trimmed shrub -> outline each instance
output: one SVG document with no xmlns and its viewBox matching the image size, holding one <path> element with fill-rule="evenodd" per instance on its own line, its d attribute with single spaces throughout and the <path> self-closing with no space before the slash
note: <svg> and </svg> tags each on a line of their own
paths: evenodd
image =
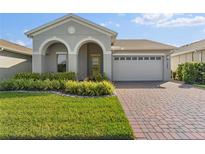
<svg viewBox="0 0 205 154">
<path fill-rule="evenodd" d="M 205 63 L 194 63 L 195 67 L 195 68 L 197 71 L 196 82 L 199 83 L 204 83 L 204 79 L 205 67 Z"/>
<path fill-rule="evenodd" d="M 27 79 L 40 80 L 48 80 L 46 79 L 53 80 L 76 80 L 76 76 L 74 72 L 60 72 L 58 73 L 40 73 L 42 74 L 38 73 L 17 73 L 14 77 L 14 79 L 25 79 L 29 80 Z"/>
<path fill-rule="evenodd" d="M 111 82 L 105 81 L 98 82 L 88 81 L 79 82 L 77 81 L 67 81 L 53 80 L 45 79 L 47 80 L 22 79 L 10 79 L 12 80 L 8 80 L 1 82 L 0 83 L 0 90 L 7 90 L 5 91 L 14 90 L 43 90 L 41 91 L 48 90 L 53 90 L 58 91 L 60 90 L 66 93 L 78 95 L 87 96 L 95 96 L 108 95 L 113 94 L 114 88 L 114 87 Z"/>
<path fill-rule="evenodd" d="M 176 72 L 176 79 L 183 81 L 186 83 L 191 83 L 189 84 L 197 83 L 204 84 L 205 82 L 205 63 L 199 62 L 187 62 L 183 64 L 181 64 L 179 65 Z"/>
<path fill-rule="evenodd" d="M 197 78 L 198 70 L 197 71 L 196 66 L 194 63 L 190 63 L 189 62 L 185 63 L 182 69 L 182 78 L 185 83 L 189 83 L 191 84 L 196 82 Z"/>
<path fill-rule="evenodd" d="M 14 77 L 14 79 L 28 79 L 26 80 L 30 79 L 39 80 L 41 78 L 39 73 L 31 73 L 27 72 L 25 73 L 17 73 Z"/>
<path fill-rule="evenodd" d="M 202 75 L 202 84 L 205 84 L 205 72 L 203 72 Z"/>
<path fill-rule="evenodd" d="M 95 96 L 108 95 L 113 94 L 114 90 L 114 86 L 110 82 L 106 81 L 97 82 L 87 81 L 80 82 L 72 81 L 67 81 L 65 85 L 65 93 L 76 94 L 74 95 L 91 96 Z"/>
<path fill-rule="evenodd" d="M 176 79 L 177 80 L 182 81 L 183 75 L 182 76 L 182 71 L 184 64 L 179 64 L 176 71 L 176 77 L 175 75 Z"/>
<path fill-rule="evenodd" d="M 65 81 L 53 80 L 49 80 L 49 79 L 42 81 L 44 80 L 38 80 L 28 79 L 30 80 L 22 79 L 10 79 L 12 80 L 7 80 L 0 83 L 0 90 L 63 90 L 65 87 Z"/>
</svg>

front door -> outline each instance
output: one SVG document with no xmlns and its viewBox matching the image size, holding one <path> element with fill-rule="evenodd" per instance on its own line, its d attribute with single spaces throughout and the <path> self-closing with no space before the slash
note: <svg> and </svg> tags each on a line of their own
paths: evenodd
<svg viewBox="0 0 205 154">
<path fill-rule="evenodd" d="M 90 62 L 89 73 L 91 78 L 96 76 L 97 74 L 101 73 L 101 65 L 100 67 L 101 60 L 100 55 L 96 54 L 92 54 L 94 55 L 90 55 Z"/>
</svg>

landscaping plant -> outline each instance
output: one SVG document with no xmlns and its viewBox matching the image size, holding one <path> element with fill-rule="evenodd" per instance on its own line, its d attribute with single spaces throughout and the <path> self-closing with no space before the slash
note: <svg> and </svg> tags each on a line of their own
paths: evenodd
<svg viewBox="0 0 205 154">
<path fill-rule="evenodd" d="M 50 80 L 48 79 L 44 80 L 24 79 L 10 79 L 12 80 L 7 80 L 0 83 L 0 90 L 6 90 L 4 91 L 15 90 L 44 90 L 51 90 L 64 92 L 70 94 L 80 95 L 85 96 L 94 96 L 109 95 L 113 94 L 114 88 L 113 84 L 108 81 L 102 81 L 98 82 L 90 81 L 82 81 L 84 82 L 74 81 L 54 80 Z"/>
<path fill-rule="evenodd" d="M 74 72 L 59 72 L 57 73 L 40 73 L 42 74 L 38 73 L 17 73 L 14 77 L 14 79 L 26 79 L 41 80 L 48 80 L 46 79 L 53 80 L 76 80 L 76 76 Z"/>
<path fill-rule="evenodd" d="M 113 84 L 108 81 L 95 82 L 91 81 L 85 81 L 81 82 L 73 81 L 67 81 L 65 85 L 65 92 L 68 93 L 77 95 L 88 96 L 94 96 L 109 95 L 113 94 L 114 90 L 114 88 Z"/>
<path fill-rule="evenodd" d="M 181 64 L 179 65 L 176 71 L 176 79 L 181 81 L 185 81 L 183 82 L 191 84 L 196 83 L 201 84 L 205 84 L 205 63 L 199 62 L 187 62 L 183 64 Z"/>
<path fill-rule="evenodd" d="M 180 81 L 182 81 L 182 76 L 183 78 L 182 71 L 184 64 L 179 64 L 176 71 L 176 79 Z"/>
</svg>

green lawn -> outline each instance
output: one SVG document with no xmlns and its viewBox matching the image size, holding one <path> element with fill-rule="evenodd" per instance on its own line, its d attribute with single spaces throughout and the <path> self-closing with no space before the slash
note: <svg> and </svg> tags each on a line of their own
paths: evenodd
<svg viewBox="0 0 205 154">
<path fill-rule="evenodd" d="M 205 85 L 203 84 L 194 84 L 194 86 L 205 89 Z"/>
<path fill-rule="evenodd" d="M 0 139 L 133 139 L 133 133 L 131 128 L 119 103 L 117 97 L 87 98 L 77 98 L 61 96 L 55 94 L 41 93 L 29 93 L 7 92 L 0 92 Z"/>
</svg>

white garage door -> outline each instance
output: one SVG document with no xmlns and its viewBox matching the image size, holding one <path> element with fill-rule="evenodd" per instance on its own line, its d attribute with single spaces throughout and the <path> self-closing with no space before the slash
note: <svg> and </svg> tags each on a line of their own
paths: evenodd
<svg viewBox="0 0 205 154">
<path fill-rule="evenodd" d="M 116 81 L 158 81 L 163 80 L 163 57 L 159 56 L 114 56 L 113 59 L 113 80 Z"/>
</svg>

